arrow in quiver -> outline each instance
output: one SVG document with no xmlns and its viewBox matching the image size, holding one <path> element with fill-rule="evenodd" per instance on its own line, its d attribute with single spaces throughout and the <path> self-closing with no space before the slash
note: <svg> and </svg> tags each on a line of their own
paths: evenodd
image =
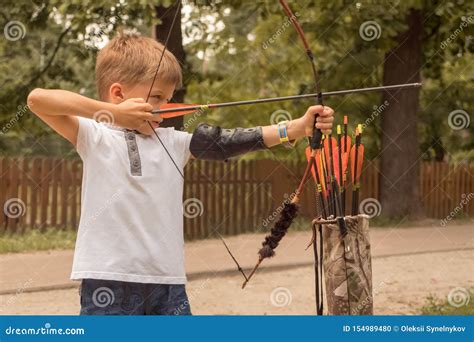
<svg viewBox="0 0 474 342">
<path fill-rule="evenodd" d="M 331 152 L 337 149 L 337 142 L 335 138 L 326 135 L 323 141 L 323 161 L 325 166 L 326 174 L 326 183 L 328 191 L 329 201 L 329 214 L 335 217 L 336 215 L 336 196 L 338 196 L 335 190 L 335 187 L 333 183 L 334 171 L 334 162 L 333 157 Z"/>
<path fill-rule="evenodd" d="M 333 159 L 336 161 L 334 165 L 335 171 L 336 180 L 339 186 L 341 192 L 342 188 L 341 189 L 342 184 L 343 172 L 342 157 L 341 136 L 341 126 L 337 124 L 337 145 L 335 149 L 333 149 Z"/>
<path fill-rule="evenodd" d="M 323 182 L 321 182 L 322 176 L 320 165 L 318 167 L 318 156 L 319 150 L 315 151 L 315 156 L 313 159 L 311 156 L 312 154 L 311 147 L 306 147 L 305 152 L 308 163 L 311 162 L 313 163 L 313 167 L 311 169 L 312 176 L 320 199 L 316 199 L 317 203 L 318 215 L 324 218 L 328 217 L 327 216 L 327 211 L 325 201 L 327 195 L 325 187 Z"/>
<path fill-rule="evenodd" d="M 360 179 L 363 164 L 364 156 L 364 147 L 361 143 L 362 129 L 362 125 L 359 124 L 356 130 L 356 141 L 354 145 L 351 150 L 351 170 L 353 189 L 352 204 L 352 208 L 351 215 L 356 215 L 358 214 Z"/>
<path fill-rule="evenodd" d="M 336 177 L 338 183 L 341 187 L 341 193 L 343 190 L 343 188 L 346 183 L 346 176 L 348 171 L 349 153 L 345 152 L 347 153 L 342 152 L 343 148 L 338 147 L 336 151 L 334 153 L 334 158 L 337 158 L 338 162 L 335 166 Z"/>
<path fill-rule="evenodd" d="M 341 142 L 342 150 L 343 166 L 345 161 L 346 166 L 343 170 L 342 191 L 341 198 L 343 211 L 345 215 L 346 193 L 346 189 L 348 170 L 347 166 L 348 164 L 351 147 L 351 136 L 349 136 L 347 131 L 348 125 L 348 116 L 344 116 L 343 135 Z"/>
</svg>

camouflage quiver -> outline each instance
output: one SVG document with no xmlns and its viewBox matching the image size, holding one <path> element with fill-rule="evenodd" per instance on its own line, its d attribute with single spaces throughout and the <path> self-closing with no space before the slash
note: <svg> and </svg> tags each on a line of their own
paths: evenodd
<svg viewBox="0 0 474 342">
<path fill-rule="evenodd" d="M 324 224 L 322 231 L 323 236 L 324 260 L 324 272 L 328 313 L 330 315 L 373 315 L 372 280 L 372 268 L 369 233 L 369 221 L 368 216 L 363 215 L 345 217 L 347 229 L 347 234 L 343 240 L 337 224 Z"/>
</svg>

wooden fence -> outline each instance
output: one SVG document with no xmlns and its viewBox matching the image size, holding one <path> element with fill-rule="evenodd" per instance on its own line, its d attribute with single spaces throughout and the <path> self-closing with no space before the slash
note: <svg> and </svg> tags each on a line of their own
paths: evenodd
<svg viewBox="0 0 474 342">
<path fill-rule="evenodd" d="M 217 229 L 222 234 L 232 235 L 260 230 L 281 208 L 282 200 L 295 189 L 305 167 L 302 163 L 283 163 L 271 160 L 260 160 L 256 161 L 231 161 L 226 163 L 194 161 L 187 166 L 185 172 L 186 178 L 184 196 L 185 224 L 185 235 L 187 239 L 205 238 L 212 235 Z M 3 215 L 0 215 L 0 231 L 16 232 L 20 233 L 27 229 L 36 229 L 43 230 L 49 227 L 60 227 L 66 229 L 76 229 L 79 221 L 82 172 L 82 164 L 80 160 L 69 160 L 46 158 L 36 158 L 28 159 L 0 157 L 0 202 L 3 207 Z M 435 218 L 444 218 L 454 211 L 458 214 L 457 207 L 462 206 L 461 211 L 466 215 L 474 215 L 474 204 L 469 201 L 474 191 L 473 173 L 474 167 L 470 166 L 454 167 L 444 163 L 426 162 L 421 164 L 420 188 L 422 204 L 427 216 Z M 366 163 L 361 181 L 362 187 L 360 198 L 378 198 L 379 190 L 379 167 L 376 161 Z M 309 184 L 302 196 L 301 216 L 310 218 L 314 216 L 315 199 L 312 188 Z M 350 206 L 350 196 L 347 196 L 347 206 Z M 467 201 L 464 196 L 470 196 Z"/>
</svg>

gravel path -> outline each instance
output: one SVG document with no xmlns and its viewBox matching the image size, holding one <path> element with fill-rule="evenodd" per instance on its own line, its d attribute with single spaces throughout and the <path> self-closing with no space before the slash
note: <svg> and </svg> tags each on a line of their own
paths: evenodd
<svg viewBox="0 0 474 342">
<path fill-rule="evenodd" d="M 308 315 L 314 314 L 314 304 L 313 271 L 312 267 L 307 266 L 275 271 L 268 270 L 258 273 L 244 291 L 240 290 L 242 280 L 239 275 L 196 279 L 188 283 L 188 293 L 194 315 L 238 315 L 242 314 L 259 315 L 293 315 L 297 314 Z M 375 258 L 373 262 L 373 274 L 375 314 L 381 315 L 408 314 L 419 314 L 419 309 L 426 301 L 426 297 L 431 294 L 445 299 L 451 290 L 457 287 L 469 288 L 474 286 L 474 249 L 445 252 L 439 252 Z M 76 315 L 79 310 L 79 298 L 77 289 L 62 290 L 6 295 L 0 296 L 0 314 L 45 315 L 67 314 Z"/>
</svg>

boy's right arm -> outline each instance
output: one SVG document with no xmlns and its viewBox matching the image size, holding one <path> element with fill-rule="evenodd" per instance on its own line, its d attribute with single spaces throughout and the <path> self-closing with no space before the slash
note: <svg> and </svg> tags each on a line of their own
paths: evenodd
<svg viewBox="0 0 474 342">
<path fill-rule="evenodd" d="M 146 121 L 153 122 L 153 127 L 157 127 L 156 122 L 161 122 L 161 117 L 151 114 L 152 106 L 141 99 L 129 99 L 117 104 L 98 101 L 69 91 L 54 89 L 44 89 L 36 88 L 28 95 L 28 105 L 31 111 L 33 112 L 54 130 L 69 141 L 75 146 L 77 142 L 79 123 L 77 116 L 83 117 L 95 120 L 102 113 L 109 116 L 110 123 L 125 128 L 138 130 L 142 133 L 149 135 L 153 133 Z"/>
</svg>

